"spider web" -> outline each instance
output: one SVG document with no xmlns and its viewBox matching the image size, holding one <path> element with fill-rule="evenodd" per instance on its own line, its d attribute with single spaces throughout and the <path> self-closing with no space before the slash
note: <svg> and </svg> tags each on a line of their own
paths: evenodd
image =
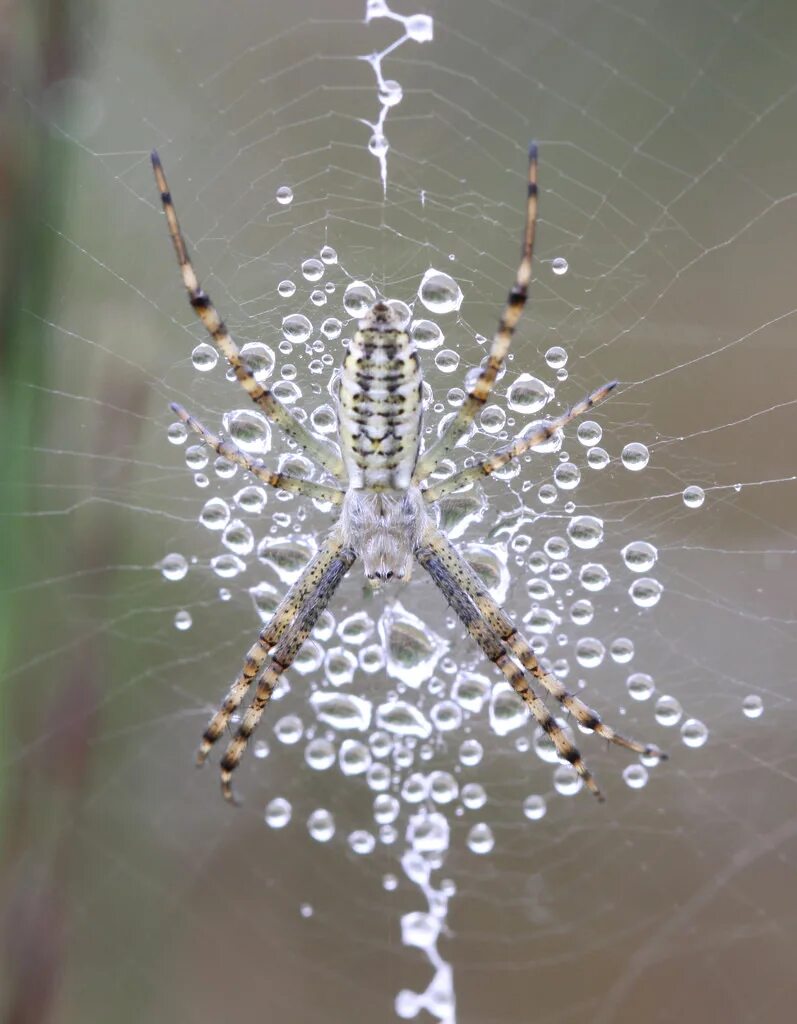
<svg viewBox="0 0 797 1024">
<path fill-rule="evenodd" d="M 456 1021 L 701 1020 L 709 1012 L 746 1024 L 787 1012 L 796 997 L 789 945 L 797 919 L 792 877 L 797 857 L 794 733 L 795 393 L 797 309 L 788 262 L 797 221 L 795 23 L 786 2 L 435 2 L 425 9 L 302 2 L 286 5 L 108 4 L 104 22 L 82 24 L 83 61 L 41 97 L 20 85 L 16 102 L 45 125 L 62 162 L 63 211 L 36 218 L 56 265 L 52 291 L 26 300 L 19 320 L 42 347 L 42 360 L 19 373 L 31 419 L 7 439 L 16 458 L 0 511 L 22 552 L 4 595 L 13 641 L 3 677 L 13 731 L 3 760 L 13 824 L 9 919 L 19 938 L 7 969 L 13 983 L 48 951 L 59 1020 L 213 1020 L 259 1014 L 290 1021 L 395 1019 Z M 176 430 L 167 403 L 178 400 L 214 431 L 226 429 L 273 465 L 310 468 L 254 415 L 187 308 L 151 177 L 148 149 L 158 146 L 199 275 L 241 345 L 249 343 L 280 397 L 329 433 L 332 373 L 359 312 L 377 295 L 408 304 L 428 382 L 426 442 L 462 398 L 463 374 L 482 359 L 515 269 L 522 225 L 526 150 L 532 136 L 540 141 L 540 222 L 532 294 L 508 366 L 459 460 L 494 446 L 615 377 L 619 390 L 559 446 L 446 503 L 443 523 L 548 661 L 614 727 L 669 750 L 669 763 L 648 766 L 575 731 L 609 801 L 598 806 L 550 752 L 419 569 L 410 585 L 370 595 L 355 566 L 272 705 L 235 780 L 246 803 L 234 813 L 218 797 L 216 766 L 192 771 L 195 743 L 270 607 L 315 547 L 330 515 L 309 501 L 258 492 Z"/>
</svg>

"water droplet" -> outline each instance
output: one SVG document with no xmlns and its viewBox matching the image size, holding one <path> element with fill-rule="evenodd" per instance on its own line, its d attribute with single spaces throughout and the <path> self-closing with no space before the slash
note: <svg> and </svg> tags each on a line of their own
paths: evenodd
<svg viewBox="0 0 797 1024">
<path fill-rule="evenodd" d="M 524 800 L 523 807 L 524 815 L 530 820 L 539 820 L 545 816 L 547 808 L 546 801 L 543 796 L 535 795 L 530 795 Z"/>
<path fill-rule="evenodd" d="M 192 362 L 195 369 L 201 372 L 207 372 L 213 369 L 218 363 L 219 354 L 216 348 L 208 343 L 202 342 L 195 347 L 192 352 Z"/>
<path fill-rule="evenodd" d="M 181 421 L 177 421 L 170 424 L 167 430 L 167 438 L 169 442 L 175 445 L 180 445 L 186 442 L 188 430 L 185 424 Z"/>
<path fill-rule="evenodd" d="M 655 579 L 644 577 L 633 582 L 629 588 L 628 591 L 634 603 L 638 606 L 644 608 L 649 608 L 655 606 L 659 601 L 664 587 Z"/>
<path fill-rule="evenodd" d="M 250 527 L 238 519 L 233 519 L 226 527 L 222 535 L 222 542 L 224 546 L 235 554 L 242 556 L 249 554 L 254 549 L 254 537 Z"/>
<path fill-rule="evenodd" d="M 557 257 L 552 260 L 551 267 L 554 274 L 561 276 L 568 272 L 569 266 L 567 259 L 563 257 Z"/>
<path fill-rule="evenodd" d="M 295 284 L 289 280 L 281 280 L 278 285 L 278 294 L 284 298 L 290 298 L 295 294 L 296 288 Z"/>
<path fill-rule="evenodd" d="M 282 323 L 282 329 L 283 337 L 288 341 L 295 344 L 304 343 L 308 341 L 312 333 L 312 324 L 310 320 L 302 314 L 294 313 L 283 318 Z"/>
<path fill-rule="evenodd" d="M 288 185 L 284 185 L 277 188 L 276 193 L 276 199 L 279 204 L 284 205 L 289 205 L 292 201 L 294 197 L 292 189 Z"/>
<path fill-rule="evenodd" d="M 481 711 L 484 702 L 491 690 L 491 685 L 486 676 L 465 672 L 459 675 L 452 689 L 452 696 L 462 708 L 472 713 L 477 713 Z"/>
<path fill-rule="evenodd" d="M 307 821 L 307 826 L 308 832 L 312 838 L 319 842 L 327 842 L 332 839 L 335 833 L 335 823 L 332 815 L 327 809 L 317 809 L 310 814 Z"/>
<path fill-rule="evenodd" d="M 400 103 L 403 97 L 403 90 L 399 82 L 392 80 L 383 80 L 379 85 L 378 92 L 378 96 L 380 103 L 387 107 L 392 107 Z"/>
<path fill-rule="evenodd" d="M 351 282 L 346 288 L 343 297 L 343 307 L 349 315 L 355 317 L 363 317 L 375 302 L 376 294 L 373 288 L 364 282 L 359 280 Z"/>
<path fill-rule="evenodd" d="M 275 356 L 273 350 L 267 345 L 261 342 L 248 342 L 241 347 L 241 355 L 258 382 L 262 383 L 272 374 L 275 362 Z"/>
<path fill-rule="evenodd" d="M 338 264 L 338 255 L 335 249 L 329 245 L 325 245 L 320 251 L 319 255 L 321 259 L 325 264 L 330 265 Z"/>
<path fill-rule="evenodd" d="M 242 511 L 252 514 L 258 514 L 262 512 L 266 505 L 267 499 L 265 490 L 262 487 L 254 485 L 249 485 L 239 490 L 234 497 L 234 501 Z"/>
<path fill-rule="evenodd" d="M 249 454 L 260 455 L 268 453 L 271 448 L 271 427 L 263 414 L 253 409 L 240 409 L 225 413 L 223 417 L 224 428 L 238 448 Z"/>
<path fill-rule="evenodd" d="M 509 683 L 499 682 L 493 686 L 489 710 L 489 718 L 492 729 L 498 735 L 504 735 L 526 724 L 529 711 Z"/>
<path fill-rule="evenodd" d="M 474 853 L 481 855 L 489 854 L 494 847 L 494 837 L 490 826 L 485 823 L 479 823 L 472 826 L 468 834 L 466 842 L 470 850 Z"/>
<path fill-rule="evenodd" d="M 459 749 L 459 759 L 461 763 L 467 767 L 473 767 L 481 762 L 483 755 L 483 748 L 480 742 L 472 737 L 463 741 Z"/>
<path fill-rule="evenodd" d="M 386 701 L 377 708 L 376 719 L 378 727 L 396 735 L 411 736 L 426 738 L 432 734 L 432 726 L 428 720 L 417 708 L 403 700 Z"/>
<path fill-rule="evenodd" d="M 587 462 L 590 468 L 597 470 L 603 469 L 609 464 L 610 458 L 608 454 L 603 448 L 597 447 L 592 447 L 587 453 Z"/>
<path fill-rule="evenodd" d="M 430 268 L 424 275 L 418 290 L 418 296 L 422 304 L 433 313 L 442 314 L 458 310 L 463 300 L 463 294 L 458 284 L 450 275 Z"/>
<path fill-rule="evenodd" d="M 705 497 L 705 493 L 703 489 L 696 485 L 690 485 L 684 489 L 682 496 L 683 502 L 688 508 L 699 508 L 704 503 Z"/>
<path fill-rule="evenodd" d="M 458 353 L 451 349 L 443 349 L 435 355 L 435 364 L 440 371 L 444 373 L 452 373 L 458 369 L 460 361 L 460 357 Z"/>
<path fill-rule="evenodd" d="M 439 702 L 432 707 L 430 715 L 433 725 L 441 733 L 453 731 L 461 725 L 462 719 L 462 712 L 460 706 L 449 700 L 444 700 Z"/>
<path fill-rule="evenodd" d="M 555 484 L 562 490 L 572 490 L 576 488 L 580 481 L 580 470 L 574 463 L 570 462 L 559 463 L 555 469 L 553 475 Z"/>
<path fill-rule="evenodd" d="M 648 773 L 645 767 L 640 764 L 629 764 L 623 770 L 622 775 L 624 780 L 629 787 L 635 789 L 639 789 L 644 787 L 648 780 Z"/>
<path fill-rule="evenodd" d="M 302 738 L 303 732 L 303 724 L 298 715 L 286 715 L 276 721 L 274 725 L 274 732 L 277 737 L 283 744 L 290 745 L 294 745 Z"/>
<path fill-rule="evenodd" d="M 509 409 L 515 412 L 526 414 L 530 414 L 540 411 L 554 396 L 554 390 L 537 378 L 527 373 L 521 373 L 513 382 L 508 389 L 506 399 Z"/>
<path fill-rule="evenodd" d="M 338 318 L 332 317 L 324 320 L 321 325 L 320 331 L 323 336 L 330 340 L 334 340 L 338 338 L 342 331 L 342 323 Z"/>
<path fill-rule="evenodd" d="M 592 637 L 585 637 L 578 640 L 575 651 L 576 659 L 581 666 L 587 668 L 594 668 L 600 665 L 604 659 L 605 653 L 605 646 L 599 639 Z"/>
<path fill-rule="evenodd" d="M 625 468 L 632 471 L 640 471 L 648 465 L 650 454 L 648 449 L 644 444 L 637 442 L 633 442 L 624 446 L 621 455 L 621 461 Z"/>
<path fill-rule="evenodd" d="M 409 844 L 416 853 L 436 853 L 446 851 L 449 845 L 450 829 L 448 821 L 441 813 L 422 811 L 411 816 L 408 824 L 406 837 Z"/>
<path fill-rule="evenodd" d="M 583 515 L 572 518 L 567 529 L 568 536 L 576 547 L 587 550 L 593 549 L 600 545 L 603 539 L 604 524 L 602 520 L 593 516 Z"/>
<path fill-rule="evenodd" d="M 653 693 L 655 688 L 653 679 L 650 675 L 640 672 L 636 672 L 631 674 L 627 677 L 626 684 L 627 690 L 632 699 L 639 701 L 644 701 L 649 699 Z"/>
<path fill-rule="evenodd" d="M 613 660 L 619 664 L 625 664 L 629 662 L 633 659 L 635 650 L 633 642 L 629 638 L 619 637 L 612 642 L 610 648 L 610 654 Z"/>
<path fill-rule="evenodd" d="M 576 625 L 583 626 L 588 624 L 592 621 L 594 614 L 594 607 L 591 601 L 587 599 L 579 599 L 573 603 L 570 609 L 570 616 L 572 620 Z"/>
<path fill-rule="evenodd" d="M 431 677 L 440 658 L 446 654 L 449 648 L 448 642 L 433 632 L 421 619 L 407 611 L 398 601 L 384 611 L 379 622 L 379 631 L 387 658 L 387 671 L 389 675 L 412 687 L 416 688 Z"/>
<path fill-rule="evenodd" d="M 400 812 L 400 802 L 394 796 L 384 793 L 377 796 L 374 800 L 373 807 L 374 818 L 377 824 L 390 824 L 396 820 Z"/>
<path fill-rule="evenodd" d="M 320 771 L 329 769 L 335 762 L 335 749 L 332 743 L 322 737 L 317 737 L 310 741 L 305 748 L 304 754 L 305 762 L 314 770 Z"/>
<path fill-rule="evenodd" d="M 192 617 L 190 612 L 184 608 L 175 613 L 174 622 L 175 627 L 180 631 L 185 631 L 191 628 L 192 622 Z"/>
<path fill-rule="evenodd" d="M 488 434 L 497 434 L 504 428 L 506 421 L 506 413 L 500 406 L 492 404 L 483 409 L 479 417 L 479 426 Z"/>
<path fill-rule="evenodd" d="M 253 752 L 256 759 L 263 760 L 269 756 L 270 750 L 268 743 L 263 740 L 258 740 L 254 743 Z"/>
<path fill-rule="evenodd" d="M 469 809 L 478 809 L 485 805 L 487 798 L 485 790 L 481 784 L 473 782 L 463 786 L 461 793 L 461 798 L 464 806 Z"/>
<path fill-rule="evenodd" d="M 310 698 L 310 702 L 314 709 L 318 719 L 338 730 L 356 730 L 363 731 L 367 730 L 371 720 L 372 706 L 371 701 L 348 694 L 336 692 L 315 691 Z"/>
<path fill-rule="evenodd" d="M 433 39 L 434 20 L 431 16 L 424 14 L 415 14 L 407 17 L 404 24 L 407 37 L 419 43 L 430 41 Z"/>
<path fill-rule="evenodd" d="M 681 735 L 684 745 L 693 748 L 698 748 L 703 746 L 707 740 L 708 736 L 708 729 L 702 721 L 692 718 L 685 720 L 681 727 Z"/>
<path fill-rule="evenodd" d="M 533 745 L 536 754 L 542 761 L 552 764 L 560 764 L 560 758 L 552 739 L 539 725 L 535 729 Z M 571 744 L 575 745 L 572 731 L 568 722 L 561 718 L 556 718 L 556 722 L 560 727 Z"/>
<path fill-rule="evenodd" d="M 307 281 L 314 283 L 320 280 L 324 273 L 324 265 L 319 259 L 311 258 L 302 262 L 301 267 L 302 274 Z"/>
<path fill-rule="evenodd" d="M 654 712 L 656 720 L 660 725 L 667 727 L 671 727 L 677 724 L 681 719 L 683 712 L 681 705 L 676 698 L 668 695 L 662 695 L 657 699 Z"/>
<path fill-rule="evenodd" d="M 433 350 L 439 347 L 444 342 L 444 334 L 438 325 L 432 321 L 425 319 L 413 321 L 410 329 L 411 335 L 418 349 Z"/>
<path fill-rule="evenodd" d="M 289 801 L 281 797 L 277 797 L 270 801 L 265 808 L 265 821 L 271 828 L 278 829 L 284 828 L 291 821 L 292 807 Z"/>
<path fill-rule="evenodd" d="M 574 796 L 579 792 L 583 784 L 582 780 L 573 766 L 568 765 L 560 765 L 555 769 L 553 779 L 554 788 L 563 796 Z"/>
<path fill-rule="evenodd" d="M 611 581 L 610 575 L 604 566 L 598 563 L 587 563 L 579 570 L 579 579 L 582 586 L 589 591 L 594 592 L 599 592 L 605 589 Z"/>
<path fill-rule="evenodd" d="M 577 437 L 580 443 L 588 448 L 597 445 L 600 441 L 602 437 L 602 428 L 597 422 L 590 420 L 586 420 L 579 423 L 577 430 Z"/>
<path fill-rule="evenodd" d="M 368 747 L 359 740 L 345 739 L 341 745 L 339 753 L 339 765 L 343 775 L 348 776 L 363 774 L 367 771 L 371 764 L 372 755 Z"/>
<path fill-rule="evenodd" d="M 182 554 L 176 553 L 170 553 L 163 558 L 157 567 L 161 570 L 162 575 L 168 580 L 175 581 L 183 579 L 186 575 L 188 571 L 188 562 Z"/>
<path fill-rule="evenodd" d="M 763 713 L 764 707 L 763 702 L 761 697 L 757 695 L 752 694 L 745 697 L 742 703 L 743 712 L 745 716 L 752 719 L 760 717 Z"/>
<path fill-rule="evenodd" d="M 369 152 L 374 156 L 379 158 L 385 155 L 388 151 L 389 147 L 389 143 L 385 135 L 379 131 L 370 136 L 368 143 Z"/>
<path fill-rule="evenodd" d="M 545 360 L 548 366 L 554 369 L 560 369 L 566 365 L 568 358 L 567 350 L 560 346 L 553 346 L 545 352 Z"/>
<path fill-rule="evenodd" d="M 634 541 L 625 546 L 621 553 L 627 568 L 632 571 L 638 573 L 649 571 L 657 561 L 658 551 L 652 544 L 644 541 Z"/>
</svg>

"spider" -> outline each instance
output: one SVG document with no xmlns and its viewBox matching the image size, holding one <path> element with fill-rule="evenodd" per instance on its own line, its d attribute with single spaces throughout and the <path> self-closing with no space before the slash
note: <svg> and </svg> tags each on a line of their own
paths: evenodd
<svg viewBox="0 0 797 1024">
<path fill-rule="evenodd" d="M 537 684 L 563 706 L 581 727 L 635 753 L 663 759 L 660 748 L 625 737 L 604 723 L 599 715 L 541 666 L 532 649 L 474 570 L 436 526 L 430 511 L 441 498 L 487 476 L 544 442 L 611 393 L 617 382 L 602 385 L 563 414 L 440 481 L 430 479 L 443 459 L 448 458 L 485 404 L 506 356 L 526 299 L 531 274 L 537 211 L 537 146 L 529 147 L 527 200 L 521 260 L 487 358 L 462 403 L 435 444 L 421 452 L 422 376 L 415 345 L 396 310 L 383 301 L 376 302 L 362 320 L 344 355 L 337 396 L 339 452 L 309 432 L 254 376 L 207 293 L 201 288 L 187 252 L 161 161 L 154 150 L 151 159 L 168 227 L 190 304 L 256 406 L 336 482 L 327 484 L 272 471 L 228 441 L 215 436 L 178 403 L 170 408 L 206 445 L 269 486 L 328 502 L 339 511 L 336 521 L 296 582 L 292 585 L 246 655 L 243 667 L 204 732 L 196 760 L 202 765 L 253 685 L 255 692 L 221 760 L 221 789 L 226 800 L 237 802 L 230 780 L 283 673 L 288 669 L 342 580 L 359 557 L 370 585 L 378 587 L 390 580 L 408 580 L 415 560 L 429 574 L 473 640 L 504 675 L 565 762 L 569 762 L 596 798 L 604 800 L 596 781 L 580 754 L 533 687 Z"/>
</svg>

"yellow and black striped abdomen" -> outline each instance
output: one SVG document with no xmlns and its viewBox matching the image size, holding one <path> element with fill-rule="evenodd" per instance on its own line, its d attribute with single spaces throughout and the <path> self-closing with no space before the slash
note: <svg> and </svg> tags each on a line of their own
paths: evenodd
<svg viewBox="0 0 797 1024">
<path fill-rule="evenodd" d="M 421 418 L 421 372 L 414 342 L 400 325 L 398 314 L 384 303 L 377 303 L 365 317 L 347 350 L 342 369 L 339 394 L 339 438 L 351 488 L 380 490 L 406 490 L 410 485 L 419 447 Z"/>
</svg>

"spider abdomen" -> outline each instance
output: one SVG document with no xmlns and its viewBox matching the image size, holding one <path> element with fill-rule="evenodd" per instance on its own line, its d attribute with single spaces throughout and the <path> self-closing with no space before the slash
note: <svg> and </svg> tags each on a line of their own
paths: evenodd
<svg viewBox="0 0 797 1024">
<path fill-rule="evenodd" d="M 338 399 L 339 436 L 350 488 L 405 491 L 410 485 L 419 447 L 421 414 L 421 371 L 414 342 L 402 327 L 397 313 L 384 303 L 377 303 L 360 323 L 360 328 L 349 345 L 343 362 Z"/>
</svg>

